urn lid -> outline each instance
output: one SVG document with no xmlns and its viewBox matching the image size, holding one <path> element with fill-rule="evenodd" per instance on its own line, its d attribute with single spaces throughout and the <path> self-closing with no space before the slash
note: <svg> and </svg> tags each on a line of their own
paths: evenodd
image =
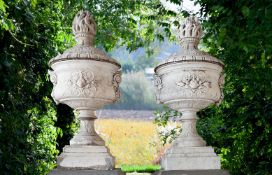
<svg viewBox="0 0 272 175">
<path fill-rule="evenodd" d="M 199 50 L 198 47 L 199 42 L 201 38 L 202 32 L 201 26 L 197 17 L 191 16 L 187 18 L 186 18 L 184 22 L 180 27 L 178 32 L 179 38 L 181 45 L 182 48 L 179 53 L 172 54 L 171 56 L 159 63 L 155 69 L 155 70 L 160 67 L 164 65 L 180 62 L 208 62 L 220 65 L 223 67 L 223 62 L 205 52 Z"/>
<path fill-rule="evenodd" d="M 49 61 L 49 66 L 57 62 L 71 60 L 91 60 L 105 62 L 111 63 L 121 67 L 121 65 L 114 59 L 108 56 L 102 51 L 94 47 L 93 46 L 93 41 L 96 34 L 96 24 L 92 16 L 89 11 L 84 11 L 82 10 L 78 12 L 73 21 L 72 27 L 73 33 L 75 36 L 75 40 L 77 41 L 77 45 L 71 48 L 66 50 L 63 54 L 60 54 Z"/>
</svg>

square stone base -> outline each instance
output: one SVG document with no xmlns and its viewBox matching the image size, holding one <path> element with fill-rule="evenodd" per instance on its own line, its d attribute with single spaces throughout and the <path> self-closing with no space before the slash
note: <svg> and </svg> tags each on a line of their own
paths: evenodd
<svg viewBox="0 0 272 175">
<path fill-rule="evenodd" d="M 220 159 L 214 152 L 213 148 L 211 147 L 173 147 L 169 149 L 163 157 L 161 161 L 161 165 L 163 170 L 208 170 L 213 169 L 220 170 L 221 168 Z"/>
<path fill-rule="evenodd" d="M 153 175 L 229 175 L 228 171 L 224 170 L 173 170 L 171 171 L 159 171 L 152 174 Z"/>
<path fill-rule="evenodd" d="M 58 157 L 57 162 L 58 168 L 63 169 L 76 169 L 97 170 L 109 170 L 114 169 L 115 163 L 114 157 L 110 154 L 106 146 L 91 146 L 77 145 L 73 145 L 71 146 L 65 146 L 62 153 Z"/>
<path fill-rule="evenodd" d="M 125 173 L 123 173 L 120 169 L 110 170 L 77 170 L 61 169 L 58 168 L 53 170 L 48 174 L 51 175 L 125 175 Z"/>
</svg>

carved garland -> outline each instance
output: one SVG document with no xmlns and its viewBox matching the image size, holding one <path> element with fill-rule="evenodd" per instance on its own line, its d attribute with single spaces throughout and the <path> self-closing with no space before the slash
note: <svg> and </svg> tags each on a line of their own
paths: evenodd
<svg viewBox="0 0 272 175">
<path fill-rule="evenodd" d="M 189 90 L 194 94 L 202 94 L 207 92 L 210 87 L 211 89 L 211 82 L 206 79 L 205 76 L 201 76 L 201 74 L 199 73 L 190 73 L 181 78 L 181 80 L 176 83 L 178 87 Z"/>
</svg>

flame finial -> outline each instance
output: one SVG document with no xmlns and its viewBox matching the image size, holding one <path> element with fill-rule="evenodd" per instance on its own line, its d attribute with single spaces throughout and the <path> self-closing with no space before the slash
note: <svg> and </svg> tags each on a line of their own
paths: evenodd
<svg viewBox="0 0 272 175">
<path fill-rule="evenodd" d="M 179 32 L 179 36 L 181 43 L 182 47 L 187 50 L 193 49 L 197 49 L 198 44 L 201 38 L 202 32 L 201 26 L 197 17 L 193 16 L 190 16 L 186 18 L 184 22 L 181 26 Z"/>
<path fill-rule="evenodd" d="M 90 12 L 81 10 L 76 15 L 73 21 L 72 29 L 75 36 L 75 38 L 78 44 L 83 45 L 92 45 L 94 37 L 95 37 L 96 33 L 96 24 Z"/>
</svg>

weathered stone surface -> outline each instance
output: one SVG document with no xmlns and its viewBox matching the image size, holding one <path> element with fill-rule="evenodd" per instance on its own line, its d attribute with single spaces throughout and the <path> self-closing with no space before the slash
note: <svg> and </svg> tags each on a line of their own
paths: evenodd
<svg viewBox="0 0 272 175">
<path fill-rule="evenodd" d="M 77 45 L 54 58 L 49 61 L 49 66 L 52 68 L 49 71 L 50 79 L 54 86 L 51 95 L 56 103 L 66 104 L 79 112 L 80 127 L 79 131 L 70 141 L 70 146 L 65 147 L 63 152 L 58 158 L 58 168 L 81 169 L 110 170 L 114 168 L 114 159 L 105 146 L 104 140 L 99 136 L 95 130 L 94 123 L 96 118 L 95 110 L 102 108 L 104 105 L 112 103 L 120 98 L 119 84 L 121 83 L 121 65 L 115 60 L 108 56 L 102 51 L 93 47 L 93 42 L 96 32 L 96 24 L 90 12 L 86 11 L 79 11 L 75 17 L 73 23 L 73 32 L 77 41 Z"/>
<path fill-rule="evenodd" d="M 80 170 L 64 169 L 56 169 L 52 170 L 49 174 L 50 175 L 124 175 L 126 174 L 122 172 L 122 171 L 118 169 L 112 170 Z"/>
<path fill-rule="evenodd" d="M 153 173 L 152 175 L 229 175 L 228 171 L 224 170 L 173 170 L 171 171 L 161 171 Z"/>
<path fill-rule="evenodd" d="M 108 170 L 113 169 L 115 162 L 114 158 L 110 154 L 105 146 L 89 146 L 81 145 L 83 146 L 77 145 L 79 146 L 67 146 L 63 149 L 63 153 L 59 156 L 57 161 L 58 165 L 59 168 L 80 169 L 87 169 L 104 170 Z"/>
</svg>

